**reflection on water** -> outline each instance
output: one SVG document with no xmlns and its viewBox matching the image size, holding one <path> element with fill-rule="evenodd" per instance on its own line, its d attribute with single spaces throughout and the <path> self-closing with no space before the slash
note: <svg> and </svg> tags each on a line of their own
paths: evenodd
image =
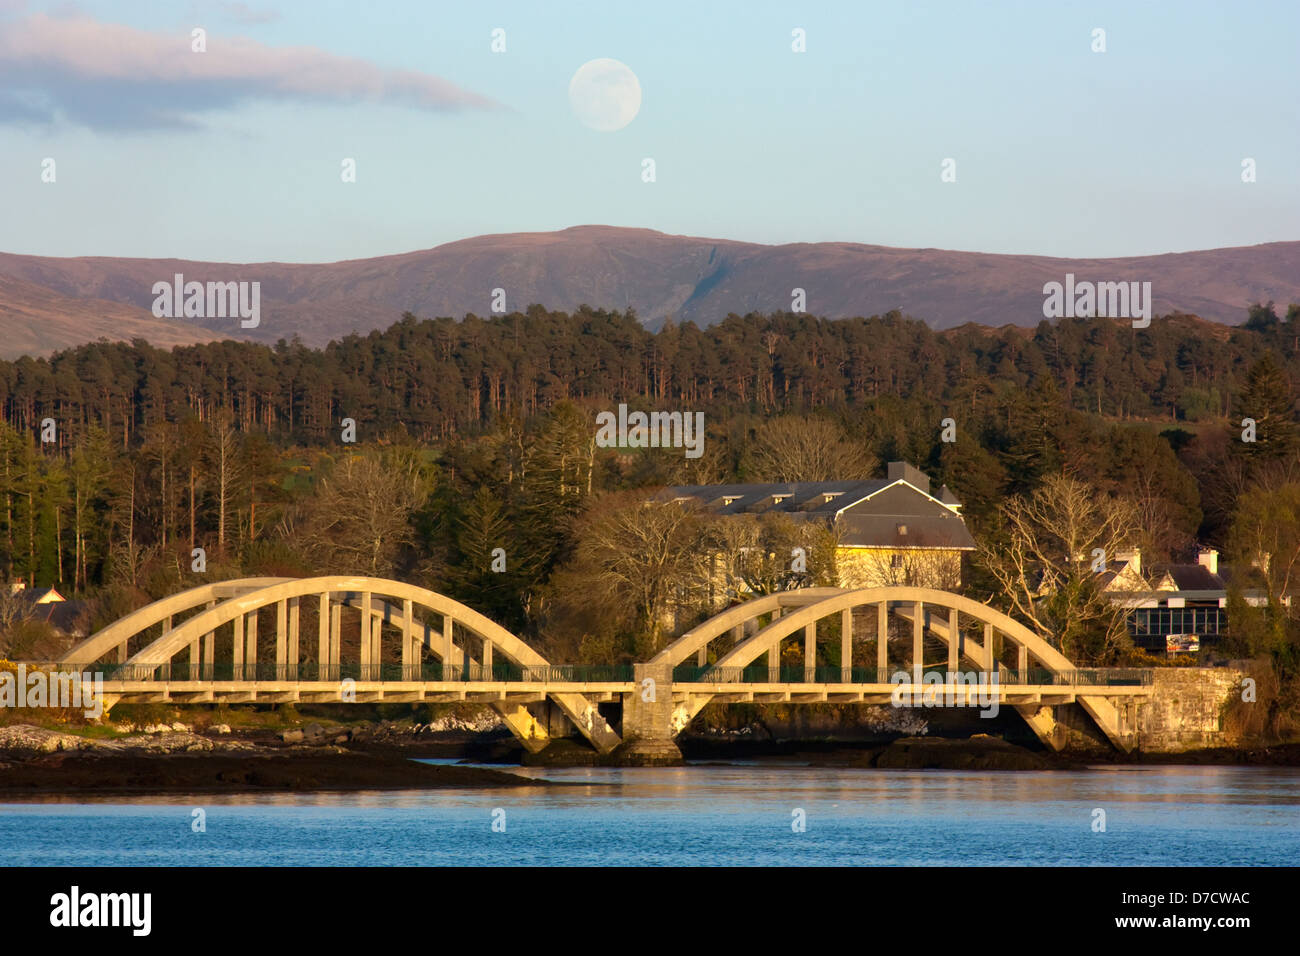
<svg viewBox="0 0 1300 956">
<path fill-rule="evenodd" d="M 1084 865 L 1293 865 L 1300 857 L 1300 772 L 1290 768 L 1157 767 L 1034 773 L 901 771 L 713 764 L 672 768 L 521 768 L 518 775 L 568 784 L 511 789 L 171 796 L 95 800 L 78 798 L 0 805 L 0 865 L 492 865 L 519 864 L 584 865 L 809 865 L 882 864 L 921 865 L 1079 864 Z M 206 812 L 206 833 L 191 832 L 192 809 Z M 1092 832 L 1094 807 L 1106 810 L 1106 833 Z M 794 832 L 791 824 L 796 808 L 806 812 L 806 832 Z M 492 832 L 495 808 L 505 809 L 506 832 Z"/>
</svg>

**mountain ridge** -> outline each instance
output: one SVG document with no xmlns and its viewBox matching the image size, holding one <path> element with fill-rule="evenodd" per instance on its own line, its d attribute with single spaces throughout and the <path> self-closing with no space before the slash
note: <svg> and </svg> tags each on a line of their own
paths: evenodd
<svg viewBox="0 0 1300 956">
<path fill-rule="evenodd" d="M 408 311 L 423 317 L 491 313 L 495 289 L 504 289 L 508 312 L 537 303 L 559 310 L 580 306 L 631 309 L 652 328 L 669 318 L 706 325 L 732 314 L 791 310 L 795 288 L 805 290 L 805 311 L 829 317 L 881 314 L 896 308 L 942 330 L 965 324 L 1035 326 L 1042 319 L 1043 285 L 1073 272 L 1080 281 L 1151 281 L 1155 315 L 1182 311 L 1225 324 L 1240 323 L 1252 301 L 1300 302 L 1300 240 L 1131 257 L 1077 258 L 895 247 L 841 241 L 770 244 L 669 234 L 645 228 L 581 225 L 555 231 L 480 235 L 406 253 L 325 263 L 229 263 L 175 258 L 49 257 L 0 252 L 0 277 L 27 284 L 19 296 L 0 287 L 0 317 L 19 332 L 27 354 L 41 354 L 101 337 L 104 322 L 76 324 L 108 302 L 124 306 L 144 330 L 176 344 L 194 333 L 178 321 L 152 318 L 153 284 L 181 273 L 187 281 L 260 281 L 263 319 L 256 329 L 241 329 L 237 320 L 193 318 L 186 321 L 210 335 L 272 342 L 295 337 L 318 346 L 349 333 L 385 328 Z M 20 318 L 33 311 L 33 285 L 47 290 L 46 321 Z M 21 309 L 7 298 L 11 293 L 25 303 Z"/>
</svg>

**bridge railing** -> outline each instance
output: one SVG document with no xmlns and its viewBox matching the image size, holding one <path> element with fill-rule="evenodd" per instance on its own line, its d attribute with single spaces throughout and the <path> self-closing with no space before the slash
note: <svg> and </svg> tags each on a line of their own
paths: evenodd
<svg viewBox="0 0 1300 956">
<path fill-rule="evenodd" d="M 880 684 L 897 683 L 896 674 L 905 673 L 912 678 L 912 670 L 901 667 L 887 668 L 848 668 L 821 666 L 810 669 L 799 667 L 770 668 L 765 664 L 742 667 L 680 665 L 673 670 L 673 681 L 683 683 L 809 683 Z M 1151 668 L 1090 668 L 1056 672 L 1044 669 L 1013 670 L 1002 668 L 995 680 L 1001 685 L 1106 686 L 1146 686 L 1152 684 L 1153 672 Z M 928 667 L 921 674 L 922 681 L 948 683 L 947 668 Z M 970 671 L 957 671 L 961 676 L 969 676 Z M 993 681 L 992 671 L 987 673 L 987 680 Z"/>
<path fill-rule="evenodd" d="M 385 663 L 364 673 L 359 661 L 343 662 L 336 668 L 316 662 L 301 662 L 294 668 L 274 662 L 245 663 L 238 666 L 227 660 L 208 665 L 174 661 L 162 664 L 130 664 L 104 663 L 77 668 L 102 676 L 104 680 L 125 682 L 242 681 L 272 682 L 317 681 L 448 682 L 585 683 L 628 683 L 634 678 L 631 665 L 552 665 L 524 667 L 508 662 L 494 662 L 490 669 L 482 665 L 446 665 L 436 661 L 424 661 L 406 670 L 401 663 Z M 45 669 L 67 669 L 68 665 L 42 664 Z"/>
<path fill-rule="evenodd" d="M 449 665 L 436 661 L 423 661 L 406 671 L 400 663 L 386 663 L 364 674 L 358 661 L 344 662 L 336 669 L 313 662 L 301 662 L 295 669 L 272 661 L 238 666 L 226 660 L 212 665 L 186 663 L 69 665 L 56 662 L 26 663 L 27 670 L 74 671 L 101 674 L 104 680 L 129 682 L 222 681 L 292 682 L 297 681 L 462 682 L 537 683 L 628 683 L 634 679 L 631 665 L 551 665 L 525 667 L 509 662 L 494 662 L 490 669 L 480 665 Z M 769 668 L 765 663 L 741 667 L 680 665 L 672 671 L 675 683 L 894 684 L 898 673 L 912 674 L 909 668 L 896 667 L 884 669 L 855 667 L 846 670 L 834 666 Z M 1043 669 L 1011 670 L 1003 667 L 997 677 L 999 685 L 1072 686 L 1149 686 L 1154 678 L 1152 668 L 1085 668 L 1056 672 Z M 923 670 L 922 681 L 948 683 L 947 669 L 931 666 Z M 968 680 L 971 672 L 960 671 Z"/>
</svg>

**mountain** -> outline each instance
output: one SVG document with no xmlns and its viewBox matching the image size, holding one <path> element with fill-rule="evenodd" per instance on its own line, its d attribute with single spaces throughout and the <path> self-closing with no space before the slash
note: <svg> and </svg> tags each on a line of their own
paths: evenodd
<svg viewBox="0 0 1300 956">
<path fill-rule="evenodd" d="M 160 322 L 174 337 L 153 340 L 168 345 L 185 332 L 177 320 L 152 320 L 153 284 L 182 273 L 186 281 L 260 281 L 261 321 L 257 329 L 241 330 L 238 319 L 191 319 L 217 335 L 273 341 L 298 335 L 306 344 L 319 345 L 348 333 L 387 327 L 407 310 L 423 317 L 491 313 L 493 289 L 504 288 L 509 311 L 537 302 L 558 310 L 578 307 L 634 308 L 643 321 L 657 326 L 665 317 L 707 325 L 735 312 L 789 310 L 794 288 L 806 290 L 805 311 L 824 316 L 872 315 L 897 308 L 942 330 L 966 323 L 1033 326 L 1043 319 L 1043 284 L 1074 274 L 1078 282 L 1150 282 L 1155 314 L 1185 311 L 1222 323 L 1238 324 L 1253 301 L 1300 302 L 1300 241 L 1126 258 L 1073 259 L 890 247 L 834 242 L 770 245 L 671 235 L 645 229 L 582 225 L 556 232 L 489 235 L 453 242 L 419 252 L 324 264 L 231 264 L 168 259 L 60 258 L 0 254 L 0 276 L 20 282 L 0 289 L 0 315 L 6 317 L 36 307 L 49 318 L 24 337 L 24 348 L 41 351 L 96 339 L 105 324 L 91 319 L 108 302 L 133 307 L 132 317 Z M 27 283 L 45 288 L 42 301 Z"/>
<path fill-rule="evenodd" d="M 105 299 L 68 295 L 44 286 L 0 275 L 0 358 L 12 359 L 25 355 L 44 355 L 61 348 L 106 339 L 125 342 L 139 337 L 156 346 L 167 348 L 215 340 L 221 337 L 215 332 L 181 321 L 157 319 L 148 310 Z"/>
</svg>

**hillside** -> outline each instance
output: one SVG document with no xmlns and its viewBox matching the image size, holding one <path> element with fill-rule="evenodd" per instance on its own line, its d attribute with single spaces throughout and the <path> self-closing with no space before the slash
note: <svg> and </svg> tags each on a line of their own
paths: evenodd
<svg viewBox="0 0 1300 956">
<path fill-rule="evenodd" d="M 1151 281 L 1155 313 L 1183 312 L 1230 324 L 1240 323 L 1251 301 L 1300 302 L 1300 241 L 1120 259 L 1073 259 L 887 247 L 835 242 L 768 245 L 662 234 L 651 230 L 586 225 L 556 232 L 482 236 L 406 254 L 324 264 L 230 264 L 167 259 L 61 258 L 0 254 L 0 276 L 21 281 L 0 287 L 0 316 L 42 315 L 43 321 L 23 320 L 22 349 L 38 352 L 95 339 L 106 324 L 91 318 L 108 302 L 135 307 L 122 315 L 151 321 L 152 285 L 181 273 L 190 281 L 261 281 L 262 319 L 258 329 L 242 330 L 234 319 L 193 319 L 218 335 L 270 341 L 296 336 L 315 346 L 350 332 L 386 328 L 406 310 L 421 316 L 489 314 L 493 288 L 503 288 L 510 311 L 537 302 L 558 310 L 582 305 L 633 310 L 654 328 L 666 317 L 707 326 L 731 313 L 790 309 L 792 288 L 805 289 L 807 312 L 830 317 L 879 314 L 897 308 L 942 330 L 967 323 L 1032 327 L 1042 320 L 1043 285 L 1072 273 L 1081 281 Z M 179 332 L 178 324 L 167 320 L 163 326 L 139 333 L 160 345 Z"/>
<path fill-rule="evenodd" d="M 114 341 L 129 341 L 138 337 L 163 348 L 216 340 L 220 335 L 186 322 L 155 318 L 145 309 L 105 299 L 67 295 L 43 286 L 0 275 L 0 358 L 11 359 L 24 355 L 41 356 L 56 350 L 105 338 Z"/>
</svg>

